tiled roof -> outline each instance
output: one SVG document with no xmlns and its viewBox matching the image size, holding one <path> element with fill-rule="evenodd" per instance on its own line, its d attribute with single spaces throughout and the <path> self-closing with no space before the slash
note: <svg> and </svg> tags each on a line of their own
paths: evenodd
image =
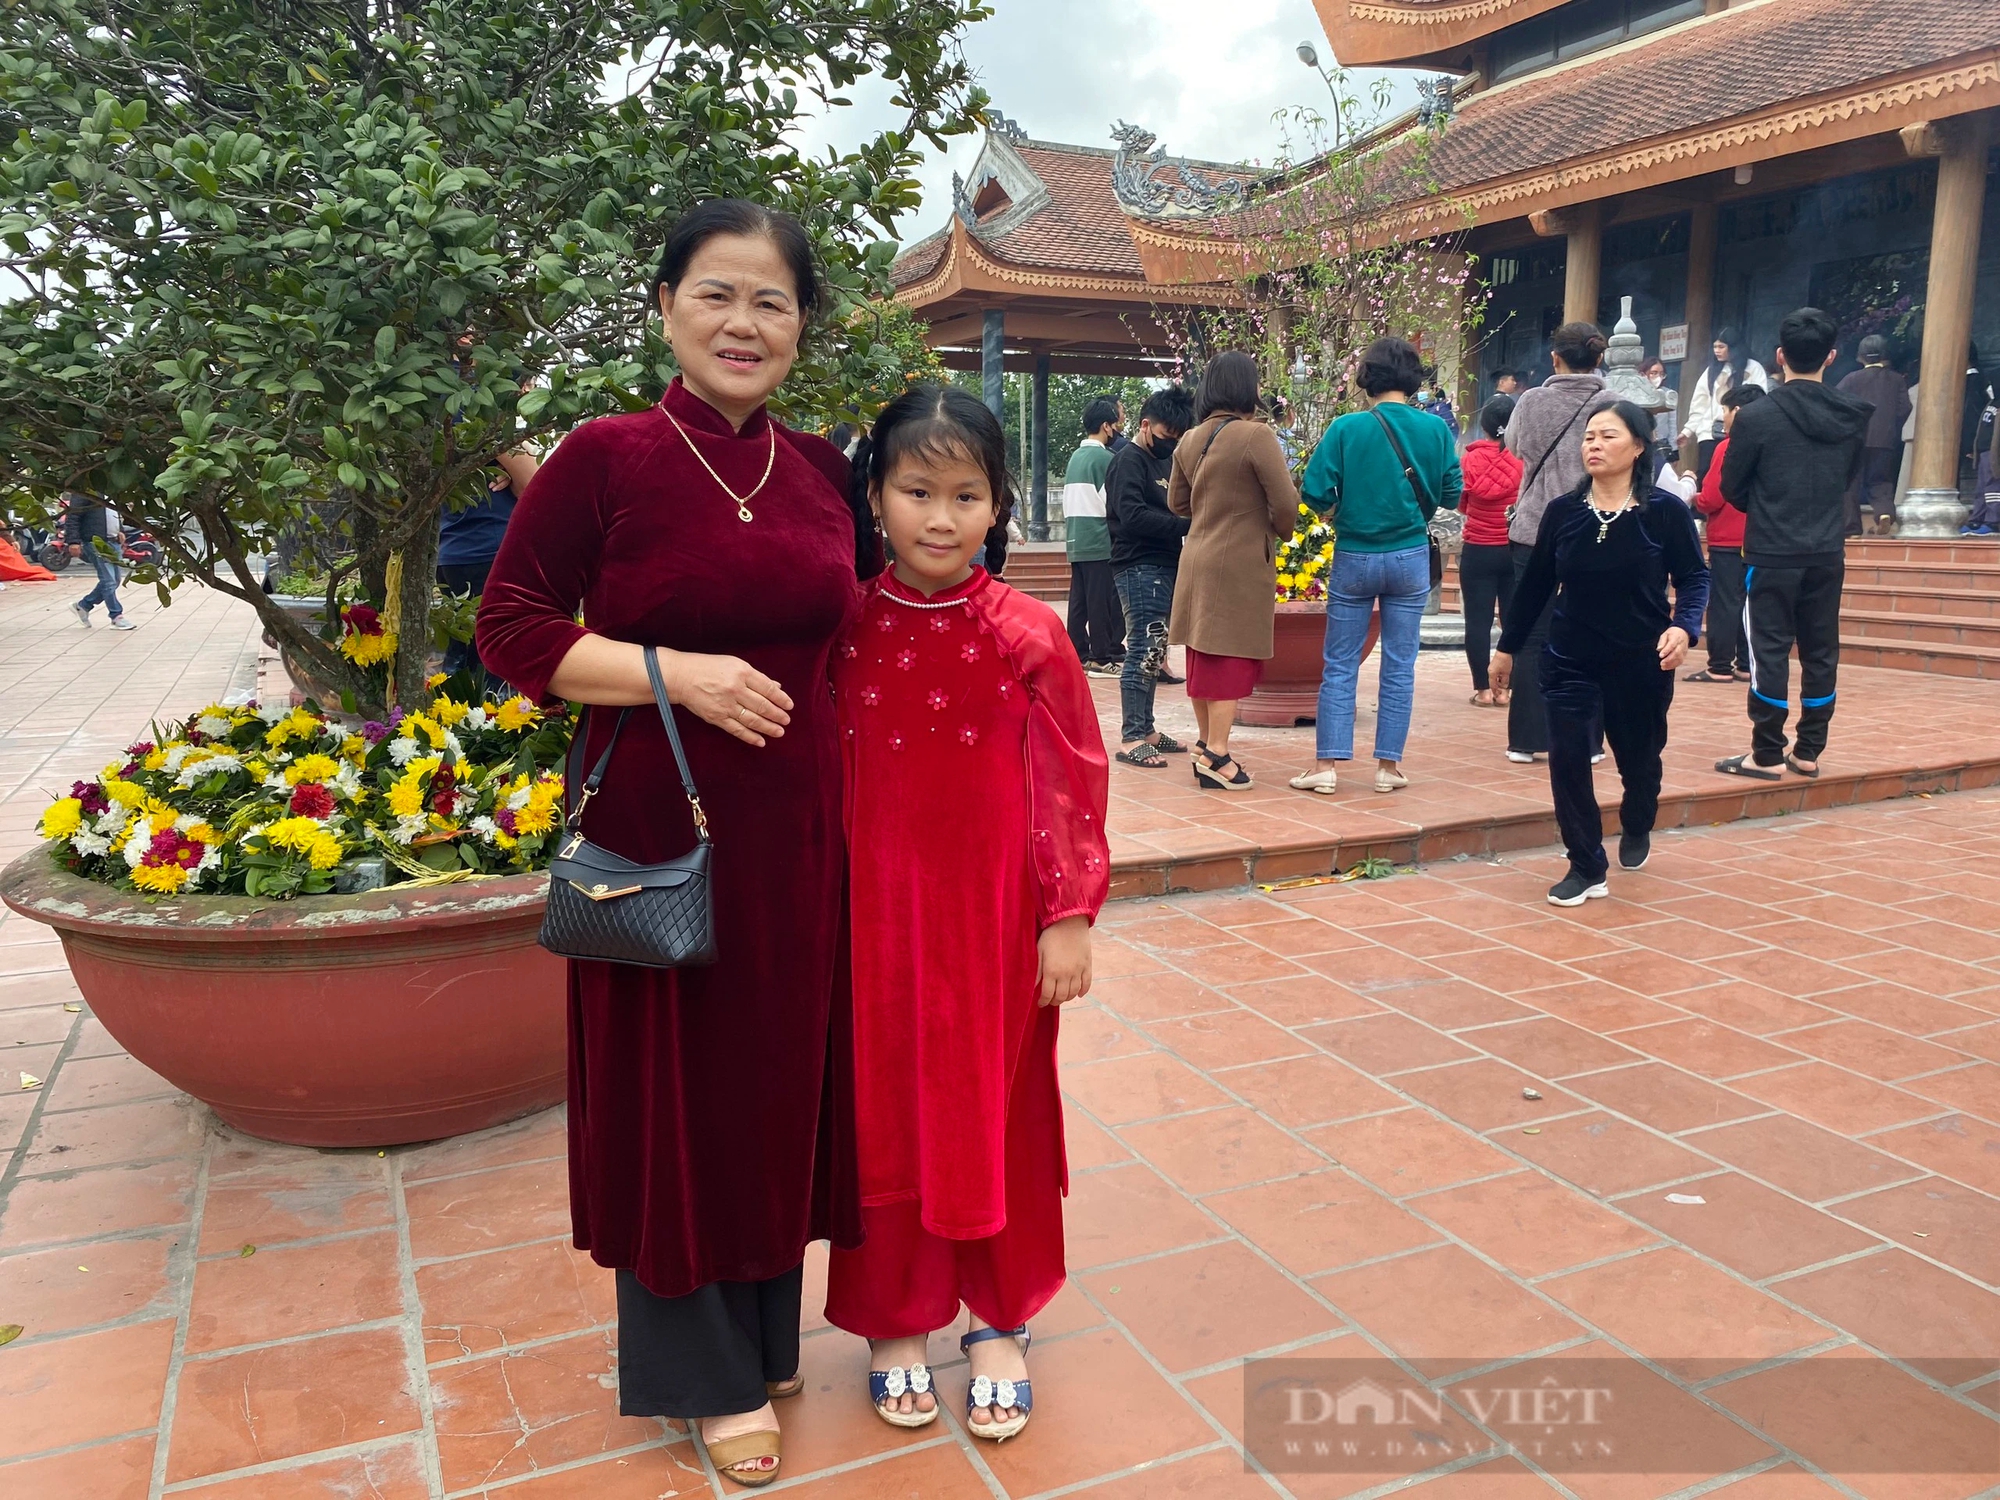
<svg viewBox="0 0 2000 1500">
<path fill-rule="evenodd" d="M 1772 0 L 1730 12 L 1617 53 L 1466 99 L 1432 151 L 1431 172 L 1444 192 L 1604 152 L 2000 46 L 2000 2 L 1985 0 Z"/>
<path fill-rule="evenodd" d="M 1112 189 L 1110 152 L 1038 143 L 1015 143 L 1015 151 L 1048 189 L 1052 203 L 1001 237 L 980 242 L 989 253 L 1012 264 L 1142 278 L 1145 273 L 1128 226 L 1128 220 Z"/>
<path fill-rule="evenodd" d="M 892 284 L 897 287 L 907 286 L 924 279 L 934 273 L 942 262 L 950 246 L 950 232 L 948 228 L 934 233 L 904 250 L 893 263 L 890 274 Z"/>
</svg>

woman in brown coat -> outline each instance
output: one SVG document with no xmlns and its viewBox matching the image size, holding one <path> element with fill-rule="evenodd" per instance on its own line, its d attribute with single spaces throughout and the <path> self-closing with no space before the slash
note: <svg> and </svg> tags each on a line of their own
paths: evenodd
<svg viewBox="0 0 2000 1500">
<path fill-rule="evenodd" d="M 1169 640 L 1187 647 L 1187 686 L 1201 732 L 1193 768 L 1197 785 L 1232 791 L 1249 790 L 1252 776 L 1230 756 L 1229 741 L 1238 701 L 1252 692 L 1273 652 L 1276 543 L 1295 531 L 1300 498 L 1275 433 L 1258 419 L 1258 369 L 1249 355 L 1228 351 L 1211 360 L 1200 383 L 1196 425 L 1176 446 L 1169 489 L 1169 508 L 1191 520 L 1176 584 Z"/>
</svg>

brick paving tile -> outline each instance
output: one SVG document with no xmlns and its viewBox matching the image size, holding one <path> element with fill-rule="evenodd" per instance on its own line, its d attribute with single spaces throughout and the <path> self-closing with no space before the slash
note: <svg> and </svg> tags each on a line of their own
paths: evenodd
<svg viewBox="0 0 2000 1500">
<path fill-rule="evenodd" d="M 1061 1057 L 1072 1174 L 1066 1221 L 1071 1280 L 1036 1320 L 1037 1413 L 1028 1434 L 997 1449 L 970 1441 L 957 1414 L 967 1374 L 950 1329 L 931 1340 L 947 1414 L 936 1428 L 905 1435 L 865 1412 L 866 1347 L 824 1322 L 825 1249 L 807 1255 L 805 1395 L 784 1407 L 787 1487 L 809 1497 L 1105 1496 L 1347 1496 L 1419 1475 L 1251 1474 L 1240 1452 L 1246 1353 L 1349 1359 L 1393 1378 L 1390 1353 L 1445 1372 L 1499 1359 L 1510 1379 L 1577 1350 L 1628 1350 L 1657 1359 L 1646 1397 L 1675 1459 L 1658 1474 L 1558 1473 L 1582 1500 L 1647 1500 L 1711 1480 L 1735 1500 L 1832 1494 L 1814 1464 L 1863 1495 L 1969 1494 L 1995 1482 L 2000 1380 L 1951 1394 L 2000 1344 L 2000 907 L 1981 883 L 2000 847 L 2000 790 L 1662 831 L 1644 876 L 1613 875 L 1614 900 L 1563 913 L 1541 902 L 1559 858 L 1547 849 L 1435 862 L 1382 881 L 1148 898 L 1113 904 L 1096 937 L 1097 989 L 1065 1018 Z M 383 1152 L 322 1153 L 250 1140 L 176 1095 L 87 1013 L 46 930 L 0 916 L 0 1044 L 42 1069 L 43 1089 L 0 1098 L 0 1314 L 26 1331 L 0 1353 L 0 1493 L 12 1500 L 298 1499 L 349 1494 L 620 1500 L 725 1492 L 679 1427 L 616 1415 L 612 1275 L 569 1246 L 561 1108 L 472 1137 Z M 1 593 L 0 856 L 28 846 L 43 787 L 94 769 L 145 721 L 256 681 L 255 631 L 238 605 L 190 594 L 130 637 L 65 629 L 58 590 Z M 1296 849 L 1468 816 L 1546 815 L 1546 772 L 1498 762 L 1491 717 L 1466 709 L 1453 662 L 1425 658 L 1411 794 L 1304 799 L 1271 784 L 1307 731 L 1244 731 L 1243 751 L 1265 782 L 1239 803 L 1115 771 L 1114 831 L 1130 850 L 1238 851 L 1253 837 Z M 1836 754 L 1858 767 L 1914 765 L 1909 723 L 1967 762 L 1988 753 L 2000 687 L 1860 671 L 1845 688 Z M 1701 765 L 1741 744 L 1740 703 L 1682 695 L 1668 793 L 1714 789 Z M 1425 1500 L 1558 1494 L 1551 1479 L 1498 1455 L 1420 1484 Z M 1699 1359 L 1775 1362 L 1708 1385 L 1691 1378 Z"/>
</svg>

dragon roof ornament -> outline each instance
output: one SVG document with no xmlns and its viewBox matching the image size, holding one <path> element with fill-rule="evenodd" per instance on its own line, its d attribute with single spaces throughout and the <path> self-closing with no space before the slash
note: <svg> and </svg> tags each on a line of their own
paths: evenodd
<svg viewBox="0 0 2000 1500">
<path fill-rule="evenodd" d="M 1117 145 L 1112 168 L 1113 189 L 1121 206 L 1131 213 L 1154 218 L 1182 218 L 1205 217 L 1239 208 L 1249 183 L 1234 176 L 1211 182 L 1184 159 L 1168 157 L 1151 132 L 1119 120 L 1110 132 Z"/>
</svg>

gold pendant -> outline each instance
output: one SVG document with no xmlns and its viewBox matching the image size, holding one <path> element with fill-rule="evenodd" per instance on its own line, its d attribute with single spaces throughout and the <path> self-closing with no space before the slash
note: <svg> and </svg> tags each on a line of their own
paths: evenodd
<svg viewBox="0 0 2000 1500">
<path fill-rule="evenodd" d="M 739 504 L 738 512 L 739 520 L 745 523 L 750 523 L 755 519 L 747 504 Z"/>
</svg>

